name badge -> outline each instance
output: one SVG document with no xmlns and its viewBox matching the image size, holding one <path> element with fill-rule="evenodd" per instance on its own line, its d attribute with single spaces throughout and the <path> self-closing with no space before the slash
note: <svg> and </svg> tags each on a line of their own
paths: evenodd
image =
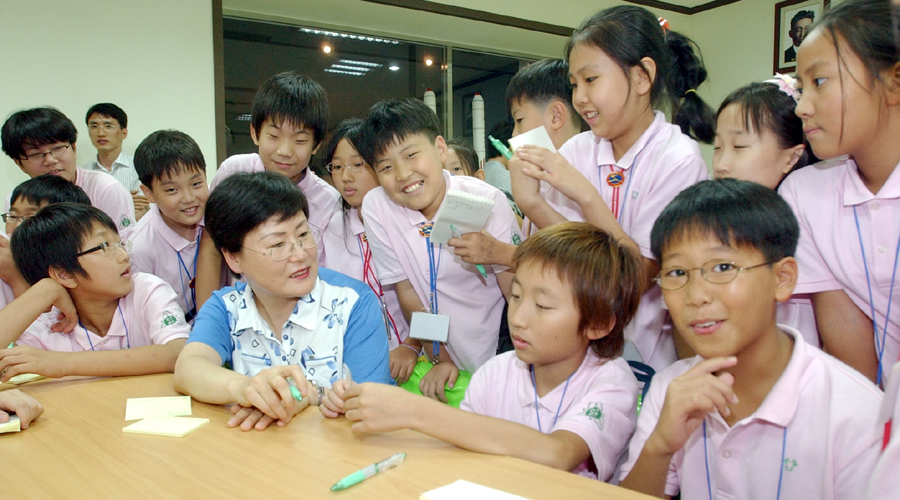
<svg viewBox="0 0 900 500">
<path fill-rule="evenodd" d="M 416 339 L 446 343 L 448 339 L 449 331 L 450 317 L 445 315 L 427 313 L 423 312 L 413 312 L 411 318 L 409 336 Z"/>
</svg>

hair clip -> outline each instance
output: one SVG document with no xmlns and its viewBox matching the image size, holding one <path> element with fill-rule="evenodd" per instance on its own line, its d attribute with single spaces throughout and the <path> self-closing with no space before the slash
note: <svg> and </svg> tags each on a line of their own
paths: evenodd
<svg viewBox="0 0 900 500">
<path fill-rule="evenodd" d="M 763 83 L 770 83 L 776 85 L 779 89 L 781 91 L 790 97 L 796 102 L 798 102 L 801 94 L 798 92 L 795 78 L 787 74 L 776 74 L 773 78 L 765 80 Z"/>
<path fill-rule="evenodd" d="M 659 16 L 658 21 L 664 32 L 664 34 L 667 34 L 670 30 L 670 25 L 667 19 L 660 17 Z"/>
</svg>

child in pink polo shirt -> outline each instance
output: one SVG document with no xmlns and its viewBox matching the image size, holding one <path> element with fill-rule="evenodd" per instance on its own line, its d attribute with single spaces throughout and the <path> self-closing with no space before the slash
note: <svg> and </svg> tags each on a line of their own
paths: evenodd
<svg viewBox="0 0 900 500">
<path fill-rule="evenodd" d="M 585 21 L 570 39 L 566 50 L 573 105 L 591 130 L 575 136 L 555 153 L 533 145 L 519 148 L 509 164 L 516 201 L 532 222 L 540 229 L 563 220 L 585 220 L 613 234 L 643 254 L 647 277 L 655 275 L 659 267 L 650 250 L 649 237 L 652 224 L 664 207 L 683 189 L 708 177 L 707 168 L 694 137 L 707 143 L 713 140 L 714 115 L 695 90 L 706 79 L 706 72 L 691 40 L 665 27 L 646 9 L 634 6 L 619 6 L 601 11 Z M 639 311 L 625 334 L 644 362 L 659 370 L 676 360 L 673 338 L 663 328 L 665 317 L 660 290 L 648 280 Z M 667 123 L 662 108 L 672 110 L 674 124 Z M 551 187 L 541 191 L 538 180 L 547 182 Z"/>
<path fill-rule="evenodd" d="M 890 18 L 898 13 L 898 7 L 885 0 L 850 0 L 828 11 L 804 40 L 797 54 L 797 75 L 802 94 L 796 108 L 815 156 L 832 160 L 794 172 L 781 185 L 780 192 L 794 210 L 800 225 L 800 240 L 797 255 L 800 271 L 797 293 L 811 294 L 819 331 L 824 349 L 881 384 L 884 371 L 900 352 L 900 290 L 895 290 L 900 249 L 900 108 L 897 89 L 898 46 Z"/>
<path fill-rule="evenodd" d="M 173 130 L 162 130 L 153 133 L 143 140 L 135 151 L 134 164 L 141 182 L 140 189 L 153 205 L 132 232 L 129 238 L 133 248 L 131 259 L 134 271 L 153 274 L 161 278 L 174 289 L 188 324 L 192 323 L 197 311 L 194 279 L 196 275 L 198 252 L 206 201 L 209 195 L 206 179 L 205 163 L 201 150 L 194 140 L 185 133 Z"/>
<path fill-rule="evenodd" d="M 252 105 L 250 131 L 252 139 L 259 149 L 258 153 L 235 155 L 228 158 L 220 166 L 210 185 L 212 191 L 223 179 L 238 172 L 255 172 L 270 171 L 287 177 L 299 186 L 309 203 L 309 224 L 321 236 L 334 214 L 340 212 L 340 194 L 309 168 L 310 159 L 317 151 L 326 133 L 329 108 L 324 89 L 315 81 L 295 71 L 290 71 L 274 75 L 262 84 L 254 98 Z M 201 242 L 197 296 L 200 305 L 223 284 L 221 279 L 223 266 L 221 256 L 207 236 Z M 317 245 L 321 253 L 323 245 Z"/>
<path fill-rule="evenodd" d="M 341 410 L 353 423 L 353 432 L 385 432 L 408 427 L 469 450 L 490 454 L 509 455 L 609 482 L 634 428 L 638 383 L 621 354 L 624 343 L 623 330 L 636 311 L 640 298 L 642 266 L 638 254 L 615 240 L 610 234 L 584 223 L 569 222 L 545 229 L 528 238 L 518 249 L 514 260 L 517 268 L 509 305 L 509 323 L 515 351 L 504 353 L 490 360 L 473 375 L 460 411 L 426 399 L 418 398 L 396 388 L 370 384 L 351 385 L 344 393 L 344 401 L 330 400 L 325 403 Z"/>
<path fill-rule="evenodd" d="M 11 246 L 16 265 L 31 287 L 9 306 L 0 310 L 0 344 L 6 345 L 15 340 L 16 347 L 0 350 L 0 382 L 22 373 L 34 373 L 50 377 L 60 377 L 69 375 L 106 376 L 138 375 L 171 371 L 190 331 L 171 287 L 155 276 L 141 273 L 132 276 L 126 244 L 119 239 L 115 224 L 105 213 L 93 207 L 77 203 L 60 203 L 47 206 L 21 224 L 12 235 Z"/>
<path fill-rule="evenodd" d="M 861 496 L 878 454 L 880 434 L 875 423 L 883 394 L 869 380 L 843 363 L 803 341 L 801 333 L 788 326 L 776 324 L 776 304 L 790 298 L 797 280 L 797 263 L 793 256 L 800 230 L 789 206 L 776 192 L 757 183 L 733 179 L 702 182 L 681 192 L 656 220 L 651 237 L 653 250 L 662 268 L 657 278 L 674 323 L 697 356 L 680 361 L 655 375 L 645 399 L 621 474 L 622 486 L 660 497 L 681 493 L 681 498 L 814 498 L 818 500 L 856 499 Z"/>
<path fill-rule="evenodd" d="M 362 123 L 360 119 L 348 119 L 338 125 L 326 147 L 327 170 L 331 173 L 334 184 L 343 198 L 342 211 L 334 215 L 322 237 L 326 259 L 321 265 L 365 282 L 380 299 L 388 336 L 391 378 L 402 384 L 408 380 L 417 363 L 421 346 L 419 340 L 408 337 L 409 327 L 402 311 L 396 289 L 393 285 L 382 285 L 377 276 L 375 264 L 365 231 L 360 211 L 363 199 L 368 192 L 380 185 L 374 169 L 366 163 L 356 148 Z"/>
<path fill-rule="evenodd" d="M 415 311 L 450 316 L 447 343 L 437 342 L 425 349 L 436 365 L 422 379 L 419 386 L 423 394 L 446 401 L 444 388 L 454 386 L 460 369 L 472 373 L 496 353 L 502 312 L 513 274 L 504 266 L 484 266 L 484 275 L 472 264 L 468 264 L 455 257 L 450 246 L 430 243 L 431 226 L 448 190 L 453 189 L 492 199 L 494 203 L 484 229 L 503 242 L 520 241 L 519 227 L 505 196 L 501 191 L 473 177 L 452 176 L 441 167 L 447 148 L 441 133 L 437 117 L 421 100 L 407 99 L 380 102 L 370 109 L 364 122 L 357 148 L 369 164 L 373 166 L 381 185 L 368 193 L 363 202 L 363 221 L 380 283 L 396 286 L 401 307 L 408 319 Z"/>
</svg>

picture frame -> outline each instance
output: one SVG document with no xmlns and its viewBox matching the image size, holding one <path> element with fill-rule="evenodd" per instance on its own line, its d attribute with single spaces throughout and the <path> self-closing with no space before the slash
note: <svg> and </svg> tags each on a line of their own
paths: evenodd
<svg viewBox="0 0 900 500">
<path fill-rule="evenodd" d="M 809 28 L 816 23 L 830 6 L 831 0 L 786 0 L 775 4 L 774 50 L 773 55 L 773 73 L 793 73 L 796 69 L 796 50 L 808 32 Z"/>
</svg>

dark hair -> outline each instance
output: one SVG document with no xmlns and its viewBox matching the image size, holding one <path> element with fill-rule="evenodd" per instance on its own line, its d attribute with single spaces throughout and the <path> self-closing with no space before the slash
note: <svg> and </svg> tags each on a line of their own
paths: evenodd
<svg viewBox="0 0 900 500">
<path fill-rule="evenodd" d="M 135 151 L 133 162 L 137 173 L 142 184 L 151 189 L 153 180 L 160 180 L 164 177 L 171 177 L 179 173 L 197 171 L 205 173 L 206 167 L 203 155 L 198 145 L 188 134 L 175 130 L 159 130 L 151 134 L 142 141 Z"/>
<path fill-rule="evenodd" d="M 26 148 L 34 148 L 59 142 L 75 143 L 77 139 L 77 130 L 72 121 L 57 109 L 48 107 L 23 110 L 13 113 L 5 122 L 0 130 L 0 140 L 4 152 L 12 159 L 22 161 Z"/>
<path fill-rule="evenodd" d="M 330 163 L 341 140 L 346 139 L 352 147 L 356 148 L 362 124 L 362 120 L 357 118 L 350 118 L 339 123 L 326 146 L 324 161 L 326 165 Z M 341 197 L 342 207 L 345 214 L 352 207 Z"/>
<path fill-rule="evenodd" d="M 716 118 L 729 106 L 733 104 L 738 106 L 743 117 L 745 130 L 760 133 L 764 130 L 770 131 L 777 137 L 779 148 L 786 149 L 802 144 L 806 145 L 802 121 L 795 113 L 796 103 L 792 97 L 781 91 L 776 84 L 767 82 L 755 82 L 734 91 L 725 98 L 718 109 Z M 811 154 L 807 145 L 801 157 L 794 166 L 792 170 L 800 169 L 810 163 Z"/>
<path fill-rule="evenodd" d="M 253 129 L 259 134 L 267 120 L 279 126 L 286 120 L 295 125 L 312 130 L 315 144 L 319 144 L 325 136 L 329 114 L 329 107 L 325 91 L 321 85 L 308 77 L 295 71 L 290 71 L 274 75 L 261 85 L 252 102 L 251 122 Z"/>
<path fill-rule="evenodd" d="M 611 358 L 621 355 L 624 345 L 624 329 L 636 313 L 642 293 L 643 279 L 643 265 L 639 254 L 618 242 L 615 237 L 603 230 L 582 222 L 564 222 L 541 230 L 528 238 L 517 248 L 514 259 L 516 266 L 521 269 L 524 263 L 533 262 L 541 266 L 544 270 L 553 269 L 561 280 L 570 285 L 579 313 L 578 330 L 583 334 L 589 328 L 605 328 L 615 319 L 615 323 L 607 336 L 591 341 L 591 347 L 600 357 Z"/>
<path fill-rule="evenodd" d="M 92 205 L 90 199 L 82 189 L 64 178 L 53 174 L 44 174 L 30 179 L 18 185 L 12 192 L 10 199 L 10 207 L 21 198 L 35 205 L 69 202 Z"/>
<path fill-rule="evenodd" d="M 380 101 L 372 106 L 365 117 L 357 144 L 357 149 L 369 165 L 375 166 L 379 157 L 390 147 L 412 135 L 423 134 L 432 142 L 441 134 L 440 122 L 436 114 L 422 100 L 411 98 Z"/>
<path fill-rule="evenodd" d="M 532 63 L 521 69 L 512 78 L 506 88 L 506 99 L 507 105 L 510 110 L 513 101 L 528 101 L 539 107 L 545 107 L 555 101 L 560 101 L 567 105 L 572 123 L 581 124 L 580 115 L 575 111 L 572 102 L 572 90 L 568 75 L 568 64 L 564 59 L 545 59 Z"/>
<path fill-rule="evenodd" d="M 473 176 L 478 169 L 479 163 L 477 154 L 468 141 L 462 138 L 454 138 L 454 139 L 447 141 L 447 146 L 455 151 L 463 167 L 468 172 L 464 175 Z"/>
<path fill-rule="evenodd" d="M 791 30 L 795 29 L 798 22 L 803 19 L 808 19 L 812 22 L 816 21 L 815 20 L 815 12 L 811 10 L 800 10 L 793 16 L 790 22 L 790 28 Z"/>
<path fill-rule="evenodd" d="M 88 124 L 90 118 L 94 113 L 104 116 L 115 119 L 121 128 L 123 129 L 127 128 L 127 114 L 118 106 L 111 103 L 99 103 L 92 106 L 87 112 L 85 116 L 85 123 Z"/>
<path fill-rule="evenodd" d="M 682 34 L 669 30 L 664 31 L 656 17 L 647 10 L 636 6 L 617 6 L 598 12 L 584 22 L 573 34 L 567 43 L 566 52 L 567 62 L 574 46 L 585 44 L 596 47 L 618 63 L 627 77 L 632 66 L 642 66 L 641 59 L 648 57 L 656 63 L 656 75 L 651 87 L 650 100 L 654 108 L 668 108 L 672 111 L 673 123 L 679 126 L 685 134 L 701 142 L 710 143 L 714 140 L 715 117 L 712 109 L 699 97 L 696 90 L 707 78 L 699 48 L 695 43 Z"/>
<path fill-rule="evenodd" d="M 235 254 L 241 252 L 245 236 L 272 217 L 281 222 L 293 217 L 301 212 L 308 218 L 309 211 L 306 197 L 297 185 L 284 176 L 270 172 L 238 173 L 225 178 L 212 192 L 206 204 L 205 227 L 209 233 L 217 249 Z"/>
<path fill-rule="evenodd" d="M 92 234 L 97 224 L 118 235 L 115 224 L 106 213 L 89 205 L 78 203 L 65 202 L 48 205 L 26 220 L 13 232 L 10 243 L 12 255 L 17 268 L 29 285 L 33 285 L 42 279 L 49 277 L 49 269 L 55 268 L 73 275 L 91 278 L 78 261 L 77 253 L 83 250 L 82 245 Z"/>
<path fill-rule="evenodd" d="M 798 222 L 791 208 L 776 191 L 756 183 L 730 178 L 714 180 L 702 181 L 682 191 L 663 211 L 654 224 L 651 234 L 651 249 L 655 259 L 662 264 L 663 251 L 671 242 L 694 232 L 715 236 L 725 246 L 751 247 L 760 251 L 769 263 L 795 254 L 799 236 Z"/>
<path fill-rule="evenodd" d="M 507 145 L 512 135 L 514 128 L 514 124 L 507 120 L 496 123 L 489 132 L 488 135 L 493 137 L 505 145 Z M 493 158 L 499 156 L 503 156 L 501 152 L 496 149 L 488 138 L 486 136 L 485 141 L 486 154 L 485 155 L 487 159 Z"/>
</svg>

